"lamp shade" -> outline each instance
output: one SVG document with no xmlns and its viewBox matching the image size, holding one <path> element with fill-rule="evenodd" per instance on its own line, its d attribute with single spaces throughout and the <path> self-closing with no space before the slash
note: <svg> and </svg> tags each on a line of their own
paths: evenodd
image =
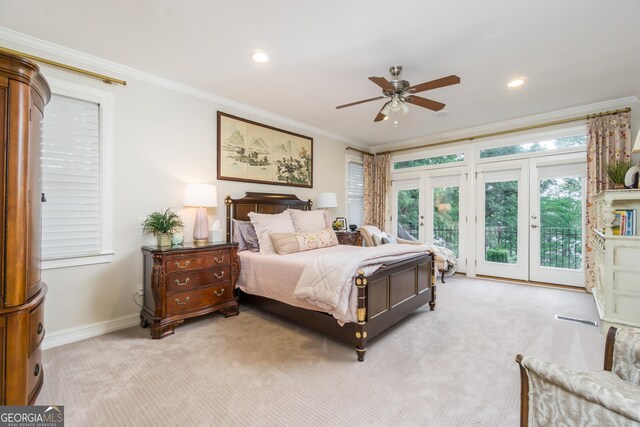
<svg viewBox="0 0 640 427">
<path fill-rule="evenodd" d="M 634 147 L 633 145 L 632 153 L 637 154 L 635 153 L 640 153 L 640 130 L 639 130 L 635 140 Z"/>
<path fill-rule="evenodd" d="M 333 208 L 337 207 L 337 198 L 336 193 L 320 193 L 317 199 L 317 207 L 320 208 Z"/>
<path fill-rule="evenodd" d="M 207 184 L 187 184 L 185 193 L 184 202 L 184 206 L 209 207 L 217 207 L 217 191 L 215 185 Z"/>
</svg>

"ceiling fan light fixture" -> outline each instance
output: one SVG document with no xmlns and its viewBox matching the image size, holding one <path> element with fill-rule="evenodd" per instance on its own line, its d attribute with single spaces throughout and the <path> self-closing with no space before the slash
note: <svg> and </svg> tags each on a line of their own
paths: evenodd
<svg viewBox="0 0 640 427">
<path fill-rule="evenodd" d="M 386 117 L 389 117 L 391 113 L 392 110 L 391 103 L 387 103 L 384 107 L 380 112 L 382 114 Z"/>
<path fill-rule="evenodd" d="M 254 62 L 260 63 L 264 63 L 268 62 L 269 58 L 267 54 L 264 52 L 260 50 L 253 52 L 251 57 Z"/>
</svg>

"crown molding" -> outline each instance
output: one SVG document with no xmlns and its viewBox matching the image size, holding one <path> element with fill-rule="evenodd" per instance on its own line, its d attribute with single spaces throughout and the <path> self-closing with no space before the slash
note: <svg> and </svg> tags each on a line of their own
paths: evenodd
<svg viewBox="0 0 640 427">
<path fill-rule="evenodd" d="M 219 105 L 221 109 L 227 108 L 243 112 L 283 125 L 307 132 L 326 137 L 333 140 L 353 145 L 364 150 L 370 150 L 369 146 L 360 141 L 343 136 L 254 107 L 205 91 L 140 70 L 66 47 L 0 26 L 0 42 L 11 43 L 11 48 L 17 50 L 23 50 L 27 53 L 35 55 L 43 53 L 42 57 L 53 60 L 47 55 L 53 55 L 59 58 L 89 67 L 93 67 L 164 88 L 211 102 Z"/>
<path fill-rule="evenodd" d="M 377 152 L 399 149 L 410 148 L 415 146 L 433 143 L 470 136 L 506 130 L 511 129 L 578 116 L 628 107 L 640 101 L 635 95 L 628 97 L 620 98 L 550 112 L 472 127 L 418 137 L 407 140 L 386 143 L 372 146 L 370 151 Z"/>
</svg>

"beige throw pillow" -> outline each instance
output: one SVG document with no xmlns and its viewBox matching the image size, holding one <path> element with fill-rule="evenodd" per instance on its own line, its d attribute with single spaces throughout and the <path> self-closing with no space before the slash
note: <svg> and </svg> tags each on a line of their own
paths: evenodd
<svg viewBox="0 0 640 427">
<path fill-rule="evenodd" d="M 309 211 L 305 211 L 294 209 L 287 209 L 286 211 L 291 215 L 291 219 L 296 232 L 311 232 L 320 230 L 326 228 L 325 211 L 323 210 Z"/>
<path fill-rule="evenodd" d="M 279 214 L 262 214 L 251 212 L 248 215 L 255 229 L 259 244 L 261 254 L 276 254 L 273 245 L 269 236 L 270 233 L 291 233 L 295 232 L 291 217 L 288 212 L 283 212 Z"/>
<path fill-rule="evenodd" d="M 270 233 L 271 242 L 276 252 L 280 255 L 284 255 L 297 252 L 306 251 L 319 248 L 334 246 L 338 245 L 337 237 L 334 231 L 330 228 L 326 228 L 312 232 L 280 233 Z"/>
</svg>

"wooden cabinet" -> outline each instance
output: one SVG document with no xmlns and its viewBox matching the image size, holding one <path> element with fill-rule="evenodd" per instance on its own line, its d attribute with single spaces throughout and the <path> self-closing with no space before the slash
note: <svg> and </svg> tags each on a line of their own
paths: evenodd
<svg viewBox="0 0 640 427">
<path fill-rule="evenodd" d="M 337 231 L 336 234 L 339 244 L 343 245 L 362 246 L 362 237 L 358 231 Z"/>
<path fill-rule="evenodd" d="M 173 334 L 176 326 L 188 318 L 202 315 L 215 311 L 221 311 L 226 317 L 238 314 L 238 304 L 234 294 L 235 285 L 241 264 L 237 255 L 237 244 L 212 244 L 205 246 L 191 246 L 163 247 L 147 246 L 142 248 L 144 256 L 144 302 L 141 314 L 141 326 L 146 327 L 150 325 L 152 338 L 157 339 Z"/>
<path fill-rule="evenodd" d="M 26 405 L 34 402 L 42 386 L 43 376 L 40 345 L 44 336 L 44 298 L 47 287 L 41 280 L 40 270 L 41 226 L 41 173 L 39 164 L 44 107 L 50 98 L 50 90 L 36 65 L 25 59 L 0 53 L 0 142 L 2 146 L 0 153 L 0 185 L 2 192 L 0 198 L 0 238 L 3 243 L 0 247 L 0 362 L 0 405 Z"/>
<path fill-rule="evenodd" d="M 594 239 L 595 257 L 595 282 L 593 293 L 598 309 L 604 332 L 611 326 L 631 326 L 640 327 L 640 239 L 639 235 L 629 236 L 613 235 L 611 227 L 615 217 L 615 210 L 635 210 L 640 215 L 640 190 L 608 190 L 597 195 L 594 199 L 596 206 L 596 227 Z"/>
</svg>

